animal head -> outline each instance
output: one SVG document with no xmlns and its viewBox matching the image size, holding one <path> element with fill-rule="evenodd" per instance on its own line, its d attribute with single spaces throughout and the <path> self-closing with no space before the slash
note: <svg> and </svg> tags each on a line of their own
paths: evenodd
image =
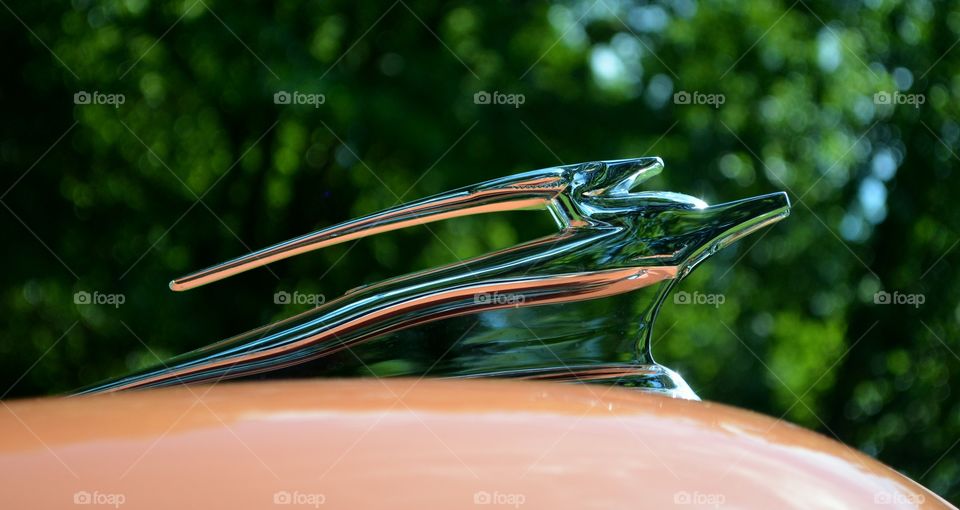
<svg viewBox="0 0 960 510">
<path fill-rule="evenodd" d="M 744 236 L 788 216 L 791 204 L 786 193 L 778 192 L 711 206 L 698 198 L 678 193 L 659 191 L 638 191 L 641 185 L 664 170 L 661 158 L 637 158 L 565 166 L 569 185 L 552 199 L 551 205 L 564 227 L 615 228 L 621 233 L 611 244 L 615 246 L 605 256 L 618 258 L 618 265 L 660 265 L 677 266 L 680 278 L 710 255 Z"/>
</svg>

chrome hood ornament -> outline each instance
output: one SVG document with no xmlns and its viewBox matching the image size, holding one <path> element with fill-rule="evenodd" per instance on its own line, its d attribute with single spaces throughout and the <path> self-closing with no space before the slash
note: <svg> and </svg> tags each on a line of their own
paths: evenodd
<svg viewBox="0 0 960 510">
<path fill-rule="evenodd" d="M 660 158 L 639 158 L 558 166 L 514 175 L 429 197 L 301 236 L 171 281 L 170 288 L 181 292 L 306 252 L 384 232 L 460 216 L 524 209 L 549 209 L 558 224 L 558 233 L 468 260 L 364 286 L 306 312 L 174 358 L 160 365 L 82 390 L 81 394 L 240 377 L 271 372 L 279 376 L 412 376 L 469 377 L 499 376 L 606 383 L 642 388 L 682 398 L 698 398 L 677 374 L 655 363 L 651 351 L 652 324 L 663 301 L 675 285 L 705 258 L 738 239 L 789 215 L 788 195 L 780 192 L 713 206 L 691 196 L 668 192 L 633 191 L 664 168 Z"/>
</svg>

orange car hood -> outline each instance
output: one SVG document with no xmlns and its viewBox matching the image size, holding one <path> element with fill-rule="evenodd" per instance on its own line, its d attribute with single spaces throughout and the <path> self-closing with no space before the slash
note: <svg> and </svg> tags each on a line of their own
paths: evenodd
<svg viewBox="0 0 960 510">
<path fill-rule="evenodd" d="M 76 504 L 99 508 L 435 508 L 684 508 L 860 508 L 879 505 L 885 508 L 953 508 L 938 496 L 869 457 L 819 434 L 757 414 L 713 403 L 678 400 L 617 387 L 494 380 L 356 379 L 237 383 L 120 393 L 78 398 L 47 398 L 5 402 L 0 417 L 0 495 L 3 508 L 76 508 Z"/>
</svg>

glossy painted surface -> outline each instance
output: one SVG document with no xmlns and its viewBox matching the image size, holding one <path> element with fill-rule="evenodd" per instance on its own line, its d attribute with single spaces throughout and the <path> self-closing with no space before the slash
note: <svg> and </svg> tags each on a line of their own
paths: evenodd
<svg viewBox="0 0 960 510">
<path fill-rule="evenodd" d="M 275 508 L 680 508 L 952 508 L 940 498 L 885 466 L 835 441 L 771 418 L 717 404 L 679 400 L 617 387 L 499 380 L 359 379 L 220 384 L 76 397 L 5 402 L 0 413 L 0 500 L 5 508 L 77 508 L 75 500 L 92 508 Z"/>
</svg>

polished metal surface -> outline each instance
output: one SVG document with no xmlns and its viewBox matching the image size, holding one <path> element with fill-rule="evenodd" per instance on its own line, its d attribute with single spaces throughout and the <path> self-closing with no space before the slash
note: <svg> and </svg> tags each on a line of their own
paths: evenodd
<svg viewBox="0 0 960 510">
<path fill-rule="evenodd" d="M 446 377 L 500 376 L 597 382 L 638 387 L 685 398 L 697 398 L 677 374 L 653 362 L 649 337 L 659 308 L 675 283 L 718 249 L 789 214 L 789 199 L 781 192 L 713 206 L 691 196 L 668 192 L 634 191 L 637 187 L 664 168 L 660 158 L 641 158 L 560 166 L 524 173 L 433 196 L 302 236 L 174 280 L 170 285 L 173 290 L 191 289 L 273 262 L 339 243 L 414 225 L 467 215 L 534 208 L 550 210 L 558 225 L 558 233 L 469 260 L 358 288 L 313 310 L 182 355 L 153 368 L 89 388 L 83 392 L 109 391 L 247 376 L 269 372 L 278 376 L 428 375 Z"/>
</svg>

